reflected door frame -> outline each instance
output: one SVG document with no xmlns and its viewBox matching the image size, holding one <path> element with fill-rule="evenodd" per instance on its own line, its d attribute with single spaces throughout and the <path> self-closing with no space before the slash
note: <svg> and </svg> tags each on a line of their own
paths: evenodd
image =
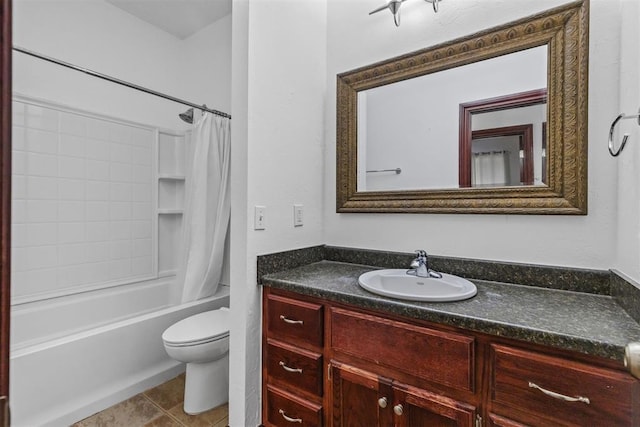
<svg viewBox="0 0 640 427">
<path fill-rule="evenodd" d="M 474 133 L 472 130 L 472 115 L 475 114 L 529 106 L 547 102 L 547 88 L 535 90 L 469 102 L 460 104 L 459 109 L 460 114 L 459 127 L 459 184 L 460 188 L 471 188 L 471 150 Z M 532 147 L 530 152 L 525 154 L 531 164 L 531 175 L 526 177 L 523 181 L 527 186 L 533 184 L 533 162 Z M 526 150 L 526 143 L 522 150 Z M 524 169 L 527 169 L 526 162 Z M 495 135 L 498 136 L 507 136 L 505 135 Z"/>
</svg>

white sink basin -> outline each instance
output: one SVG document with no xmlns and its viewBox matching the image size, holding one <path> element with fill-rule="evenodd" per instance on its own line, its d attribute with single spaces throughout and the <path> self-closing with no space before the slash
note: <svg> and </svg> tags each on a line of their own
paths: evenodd
<svg viewBox="0 0 640 427">
<path fill-rule="evenodd" d="M 457 276 L 441 273 L 443 278 L 421 277 L 407 274 L 407 269 L 387 269 L 371 271 L 363 274 L 359 277 L 358 283 L 361 287 L 376 294 L 404 300 L 417 301 L 444 302 L 457 301 L 467 299 L 476 295 L 478 289 L 472 282 Z"/>
</svg>

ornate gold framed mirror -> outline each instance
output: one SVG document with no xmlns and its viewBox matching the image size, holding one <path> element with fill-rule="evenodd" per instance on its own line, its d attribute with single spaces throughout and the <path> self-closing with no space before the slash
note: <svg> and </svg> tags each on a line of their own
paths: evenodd
<svg viewBox="0 0 640 427">
<path fill-rule="evenodd" d="M 418 213 L 488 213 L 585 215 L 587 211 L 587 113 L 588 79 L 588 0 L 582 0 L 449 42 L 340 74 L 337 79 L 337 212 Z M 489 115 L 467 115 L 466 133 L 491 134 L 489 129 L 530 128 L 531 146 L 528 150 L 527 173 L 510 185 L 500 178 L 483 185 L 470 185 L 467 179 L 461 184 L 459 166 L 461 157 L 467 159 L 472 153 L 460 154 L 460 107 L 478 100 L 507 98 L 534 90 L 547 92 L 543 110 L 521 113 L 497 106 Z M 505 173 L 495 160 L 507 156 L 495 156 L 493 169 L 484 170 L 486 176 Z M 491 163 L 486 157 L 478 165 Z"/>
</svg>

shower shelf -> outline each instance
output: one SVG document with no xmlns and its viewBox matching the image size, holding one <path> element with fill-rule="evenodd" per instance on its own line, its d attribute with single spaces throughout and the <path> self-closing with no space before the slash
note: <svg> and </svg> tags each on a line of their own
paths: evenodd
<svg viewBox="0 0 640 427">
<path fill-rule="evenodd" d="M 181 209 L 158 209 L 158 214 L 161 215 L 181 215 L 183 214 L 183 210 Z"/>
<path fill-rule="evenodd" d="M 183 175 L 162 174 L 161 174 L 158 177 L 158 179 L 163 180 L 185 180 L 185 176 Z"/>
</svg>

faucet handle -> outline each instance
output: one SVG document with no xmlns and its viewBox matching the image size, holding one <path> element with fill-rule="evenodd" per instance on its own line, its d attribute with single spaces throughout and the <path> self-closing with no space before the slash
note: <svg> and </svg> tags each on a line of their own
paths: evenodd
<svg viewBox="0 0 640 427">
<path fill-rule="evenodd" d="M 414 251 L 418 257 L 421 257 L 426 258 L 428 256 L 425 250 L 423 250 L 419 249 L 421 250 L 416 250 Z"/>
</svg>

